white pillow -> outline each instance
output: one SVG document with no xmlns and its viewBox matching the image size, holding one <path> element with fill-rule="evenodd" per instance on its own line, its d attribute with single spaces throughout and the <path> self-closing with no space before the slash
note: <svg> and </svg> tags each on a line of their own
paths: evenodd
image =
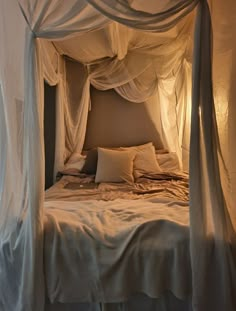
<svg viewBox="0 0 236 311">
<path fill-rule="evenodd" d="M 145 174 L 153 174 L 162 172 L 162 171 L 158 163 L 155 152 L 155 148 L 152 142 L 150 142 L 143 145 L 136 146 L 130 147 L 124 147 L 120 149 L 125 150 L 135 150 L 136 154 L 134 161 L 134 177 L 137 178 Z"/>
<path fill-rule="evenodd" d="M 104 182 L 126 182 L 130 183 L 134 182 L 133 173 L 133 162 L 136 154 L 134 150 L 113 150 L 101 148 L 98 148 L 98 157 L 97 170 L 95 178 L 95 183 Z"/>
<path fill-rule="evenodd" d="M 176 153 L 174 152 L 169 152 L 171 153 L 156 154 L 157 161 L 158 161 L 160 166 L 163 171 L 168 172 L 179 171 L 181 170 L 178 158 Z"/>
</svg>

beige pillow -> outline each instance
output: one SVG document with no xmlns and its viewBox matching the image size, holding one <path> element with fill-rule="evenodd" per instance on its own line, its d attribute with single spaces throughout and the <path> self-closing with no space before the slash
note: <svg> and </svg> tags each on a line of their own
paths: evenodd
<svg viewBox="0 0 236 311">
<path fill-rule="evenodd" d="M 156 156 L 157 160 L 162 170 L 162 171 L 167 172 L 176 172 L 181 170 L 180 163 L 177 155 L 176 152 L 168 152 L 170 153 L 156 154 Z"/>
<path fill-rule="evenodd" d="M 127 150 L 111 150 L 102 148 L 98 148 L 98 157 L 97 170 L 95 178 L 95 183 L 104 182 L 126 182 L 130 183 L 134 182 L 133 173 L 133 163 L 136 153 L 133 149 Z"/>
<path fill-rule="evenodd" d="M 136 152 L 136 156 L 134 160 L 134 177 L 137 178 L 145 174 L 153 174 L 162 172 L 162 171 L 157 161 L 156 157 L 155 148 L 152 143 L 153 142 L 150 142 L 143 145 L 126 148 L 121 148 L 124 150 L 135 150 Z"/>
<path fill-rule="evenodd" d="M 134 177 L 137 178 L 145 174 L 153 174 L 162 172 L 162 171 L 157 161 L 154 146 L 151 144 L 147 144 L 145 147 L 139 148 L 137 150 L 136 156 L 134 160 Z"/>
</svg>

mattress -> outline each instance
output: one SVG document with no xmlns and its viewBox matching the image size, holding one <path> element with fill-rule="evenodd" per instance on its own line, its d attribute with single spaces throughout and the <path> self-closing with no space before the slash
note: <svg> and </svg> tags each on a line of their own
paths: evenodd
<svg viewBox="0 0 236 311">
<path fill-rule="evenodd" d="M 191 294 L 191 273 L 189 245 L 189 217 L 187 176 L 179 174 L 162 174 L 162 176 L 148 176 L 140 178 L 135 184 L 95 184 L 92 176 L 65 176 L 54 186 L 46 192 L 45 208 L 44 261 L 47 296 L 51 302 L 73 303 L 78 302 L 96 302 L 111 303 L 124 301 L 136 293 L 144 293 L 150 297 L 159 298 L 167 289 L 180 299 L 188 299 Z"/>
</svg>

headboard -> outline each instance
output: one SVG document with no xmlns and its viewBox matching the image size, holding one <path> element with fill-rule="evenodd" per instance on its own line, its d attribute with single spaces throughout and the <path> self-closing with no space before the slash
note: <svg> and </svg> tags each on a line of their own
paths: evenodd
<svg viewBox="0 0 236 311">
<path fill-rule="evenodd" d="M 98 146 L 107 147 L 129 146 L 142 144 L 151 141 L 154 143 L 155 147 L 161 149 L 163 146 L 158 130 L 158 124 L 154 123 L 153 119 L 155 116 L 154 110 L 150 103 L 135 103 L 129 102 L 116 93 L 114 90 L 104 91 L 100 91 L 92 87 L 91 88 L 91 102 L 92 108 L 89 113 L 86 136 L 84 147 L 85 150 Z M 156 110 L 156 116 L 159 113 Z"/>
</svg>

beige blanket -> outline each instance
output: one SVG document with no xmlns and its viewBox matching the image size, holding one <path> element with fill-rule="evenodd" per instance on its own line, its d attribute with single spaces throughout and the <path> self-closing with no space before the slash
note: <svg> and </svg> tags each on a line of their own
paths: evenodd
<svg viewBox="0 0 236 311">
<path fill-rule="evenodd" d="M 152 297 L 158 297 L 166 290 L 170 290 L 178 297 L 183 299 L 191 295 L 191 273 L 189 251 L 189 220 L 188 203 L 182 200 L 165 197 L 154 197 L 136 200 L 116 199 L 109 201 L 98 200 L 74 201 L 52 199 L 52 195 L 49 190 L 49 198 L 45 203 L 45 224 L 44 257 L 47 291 L 47 295 L 51 301 L 72 302 L 112 302 L 123 301 L 135 293 L 142 292 Z M 63 197 L 67 191 L 71 192 L 76 190 L 63 188 Z M 86 192 L 95 191 L 86 188 Z"/>
</svg>

